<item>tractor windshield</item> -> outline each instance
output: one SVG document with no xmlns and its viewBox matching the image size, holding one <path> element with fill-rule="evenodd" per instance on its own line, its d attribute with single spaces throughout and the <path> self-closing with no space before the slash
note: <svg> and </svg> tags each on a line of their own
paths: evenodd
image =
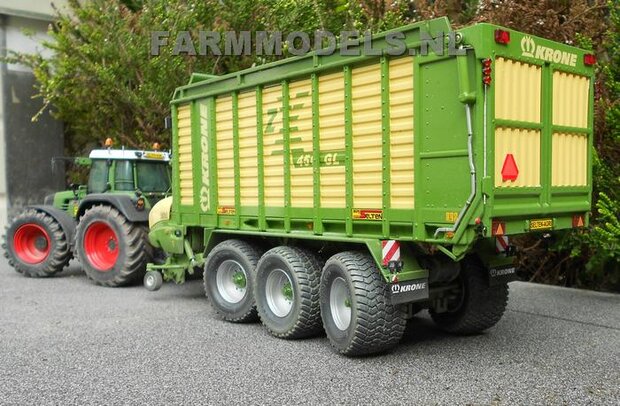
<svg viewBox="0 0 620 406">
<path fill-rule="evenodd" d="M 93 160 L 91 165 L 88 183 L 88 193 L 103 193 L 107 191 L 108 185 L 108 164 L 107 160 Z"/>
<path fill-rule="evenodd" d="M 138 188 L 145 193 L 151 193 L 155 192 L 166 193 L 170 188 L 171 176 L 170 167 L 167 162 L 157 162 L 141 161 L 136 163 L 137 171 Z"/>
</svg>

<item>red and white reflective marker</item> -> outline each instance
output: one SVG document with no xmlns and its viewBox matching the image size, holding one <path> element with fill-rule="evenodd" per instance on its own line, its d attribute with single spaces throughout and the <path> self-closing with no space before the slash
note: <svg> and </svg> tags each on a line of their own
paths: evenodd
<svg viewBox="0 0 620 406">
<path fill-rule="evenodd" d="M 516 181 L 519 174 L 519 170 L 513 155 L 509 153 L 506 155 L 501 172 L 503 182 L 510 181 Z"/>
<path fill-rule="evenodd" d="M 498 253 L 505 253 L 508 249 L 509 245 L 509 241 L 508 236 L 499 236 L 497 237 L 496 238 L 496 248 Z"/>
<path fill-rule="evenodd" d="M 384 266 L 387 266 L 390 261 L 400 261 L 401 256 L 400 251 L 400 243 L 395 240 L 382 240 L 382 262 Z"/>
</svg>

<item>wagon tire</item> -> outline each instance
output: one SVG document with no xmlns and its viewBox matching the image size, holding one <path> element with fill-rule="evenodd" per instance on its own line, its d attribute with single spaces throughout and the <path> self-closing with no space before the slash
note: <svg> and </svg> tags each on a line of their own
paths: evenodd
<svg viewBox="0 0 620 406">
<path fill-rule="evenodd" d="M 63 270 L 72 257 L 70 243 L 60 224 L 51 216 L 43 212 L 32 209 L 26 209 L 14 219 L 7 228 L 3 243 L 4 254 L 11 266 L 18 272 L 28 277 L 49 277 Z"/>
<path fill-rule="evenodd" d="M 455 300 L 453 300 L 454 308 L 442 313 L 435 312 L 432 308 L 428 311 L 437 326 L 442 330 L 452 334 L 465 335 L 477 334 L 492 327 L 500 320 L 504 313 L 507 305 L 509 291 L 507 282 L 489 287 L 486 275 L 487 269 L 476 260 L 466 259 L 462 262 L 462 267 L 459 279 L 461 286 L 460 291 Z"/>
<path fill-rule="evenodd" d="M 334 255 L 326 262 L 321 278 L 320 292 L 321 314 L 325 330 L 332 346 L 339 353 L 349 356 L 363 355 L 388 351 L 400 342 L 406 327 L 406 315 L 401 306 L 390 304 L 388 287 L 372 257 L 366 253 L 350 251 Z"/>
<path fill-rule="evenodd" d="M 96 205 L 86 210 L 78 224 L 76 230 L 75 250 L 77 258 L 81 264 L 87 276 L 97 284 L 112 287 L 122 286 L 134 283 L 144 276 L 146 269 L 146 265 L 152 257 L 153 249 L 149 244 L 146 228 L 141 224 L 131 222 L 113 207 L 105 205 Z"/>
<path fill-rule="evenodd" d="M 258 313 L 263 324 L 272 335 L 279 338 L 296 339 L 314 336 L 323 331 L 320 314 L 319 288 L 322 263 L 317 257 L 308 251 L 296 247 L 280 246 L 267 251 L 261 258 L 257 267 L 257 280 L 255 292 Z"/>
<path fill-rule="evenodd" d="M 249 243 L 241 240 L 231 239 L 222 242 L 212 249 L 205 261 L 203 277 L 205 293 L 212 307 L 221 318 L 227 321 L 239 323 L 253 322 L 258 320 L 253 291 L 255 280 L 256 267 L 260 257 L 260 249 Z"/>
</svg>

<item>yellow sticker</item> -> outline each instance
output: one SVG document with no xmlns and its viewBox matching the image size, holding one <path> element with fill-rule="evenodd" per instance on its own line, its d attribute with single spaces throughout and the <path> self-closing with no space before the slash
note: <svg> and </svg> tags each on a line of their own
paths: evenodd
<svg viewBox="0 0 620 406">
<path fill-rule="evenodd" d="M 383 220 L 383 210 L 373 209 L 365 210 L 367 209 L 352 209 L 352 218 L 355 220 Z"/>
<path fill-rule="evenodd" d="M 236 213 L 236 209 L 235 207 L 225 206 L 218 206 L 217 210 L 217 214 L 222 215 L 235 215 Z"/>
<path fill-rule="evenodd" d="M 445 215 L 445 221 L 448 222 L 452 223 L 456 222 L 456 221 L 458 217 L 458 212 L 446 212 Z"/>
<path fill-rule="evenodd" d="M 164 158 L 164 157 L 163 153 L 153 152 L 146 152 L 144 155 L 145 158 L 152 159 L 158 159 L 160 160 Z"/>
</svg>

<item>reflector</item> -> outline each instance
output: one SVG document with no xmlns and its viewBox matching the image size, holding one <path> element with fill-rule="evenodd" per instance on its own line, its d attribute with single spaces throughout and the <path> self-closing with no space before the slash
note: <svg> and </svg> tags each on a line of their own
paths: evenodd
<svg viewBox="0 0 620 406">
<path fill-rule="evenodd" d="M 519 171 L 515 160 L 513 154 L 507 154 L 501 171 L 502 177 L 503 182 L 508 181 L 514 181 L 518 178 Z"/>
</svg>

